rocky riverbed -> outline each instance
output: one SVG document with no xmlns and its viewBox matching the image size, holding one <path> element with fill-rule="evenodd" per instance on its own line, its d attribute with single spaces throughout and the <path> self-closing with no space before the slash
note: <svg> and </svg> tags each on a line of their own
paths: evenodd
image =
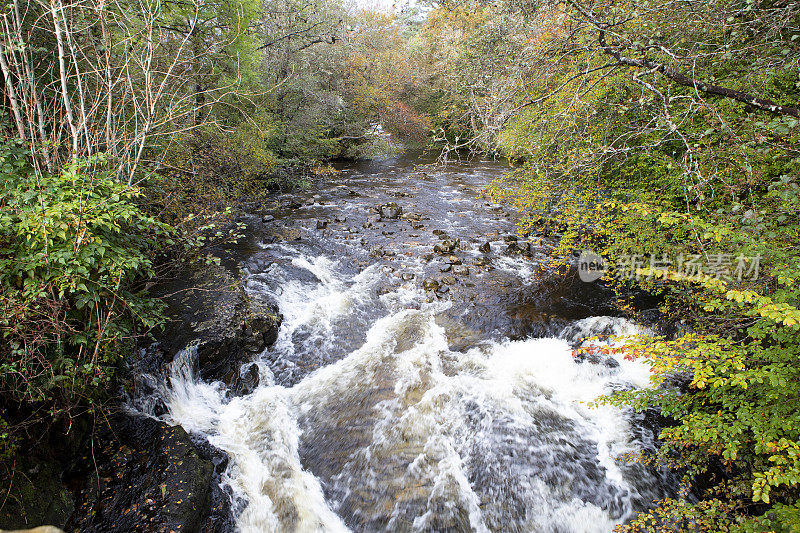
<svg viewBox="0 0 800 533">
<path fill-rule="evenodd" d="M 638 333 L 642 328 L 616 314 L 611 293 L 596 284 L 586 284 L 541 268 L 549 242 L 515 234 L 514 213 L 481 197 L 481 189 L 507 169 L 499 162 L 475 161 L 441 168 L 413 154 L 341 167 L 339 173 L 308 190 L 276 196 L 271 204 L 246 206 L 240 213 L 247 238 L 215 251 L 221 265 L 186 270 L 156 288 L 168 304 L 172 321 L 156 342 L 143 346 L 128 368 L 123 407 L 101 431 L 84 428 L 74 450 L 89 450 L 76 461 L 53 460 L 47 474 L 49 510 L 3 525 L 16 528 L 50 522 L 74 531 L 378 531 L 607 531 L 672 490 L 673 480 L 663 473 L 616 460 L 620 455 L 654 446 L 653 426 L 645 417 L 606 408 L 589 410 L 584 403 L 615 388 L 647 385 L 647 368 L 612 356 L 575 360 L 570 352 L 586 335 Z M 46 508 L 32 499 L 21 503 L 23 508 Z M 32 475 L 31 486 L 45 484 Z"/>
</svg>

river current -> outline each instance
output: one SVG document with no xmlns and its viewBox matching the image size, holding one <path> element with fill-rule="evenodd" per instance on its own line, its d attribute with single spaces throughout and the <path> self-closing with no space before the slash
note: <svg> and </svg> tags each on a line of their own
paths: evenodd
<svg viewBox="0 0 800 533">
<path fill-rule="evenodd" d="M 622 318 L 592 315 L 592 308 L 579 297 L 547 288 L 537 267 L 547 242 L 515 240 L 513 213 L 480 197 L 481 189 L 509 168 L 498 162 L 476 161 L 439 167 L 409 154 L 341 167 L 339 174 L 305 191 L 280 198 L 269 214 L 276 217 L 250 236 L 250 243 L 238 256 L 250 295 L 278 305 L 283 321 L 277 342 L 241 369 L 257 365 L 260 385 L 250 394 L 235 396 L 222 383 L 207 383 L 197 377 L 191 347 L 178 354 L 160 390 L 169 412 L 164 418 L 205 439 L 230 457 L 222 481 L 233 498 L 237 528 L 244 532 L 285 531 L 474 531 L 607 532 L 670 492 L 671 483 L 662 473 L 621 459 L 626 453 L 652 449 L 654 436 L 641 416 L 609 407 L 589 407 L 593 398 L 618 388 L 648 386 L 648 366 L 613 356 L 576 361 L 571 350 L 589 335 L 642 333 L 642 328 Z M 375 208 L 392 201 L 404 210 L 400 218 L 380 217 Z M 292 237 L 275 239 L 276 230 Z"/>
</svg>

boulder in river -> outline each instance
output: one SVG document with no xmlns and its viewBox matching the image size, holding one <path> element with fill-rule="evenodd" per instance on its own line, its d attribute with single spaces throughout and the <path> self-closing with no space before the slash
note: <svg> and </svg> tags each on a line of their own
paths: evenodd
<svg viewBox="0 0 800 533">
<path fill-rule="evenodd" d="M 273 215 L 267 214 L 262 217 L 262 222 L 267 223 L 271 222 L 275 220 L 275 218 Z"/>
<path fill-rule="evenodd" d="M 459 266 L 453 266 L 452 273 L 458 275 L 469 275 L 470 272 L 468 268 L 469 267 L 457 265 Z"/>
<path fill-rule="evenodd" d="M 436 290 L 438 289 L 440 284 L 437 280 L 433 279 L 427 279 L 423 281 L 423 287 L 427 290 Z"/>
<path fill-rule="evenodd" d="M 379 206 L 378 210 L 381 218 L 388 219 L 395 219 L 399 218 L 402 213 L 402 209 L 399 205 L 394 202 L 390 202 Z"/>
<path fill-rule="evenodd" d="M 236 376 L 233 381 L 232 387 L 235 393 L 239 395 L 246 395 L 252 393 L 258 386 L 260 382 L 260 377 L 258 365 L 255 363 L 250 363 L 250 364 L 241 368 L 239 373 Z"/>
<path fill-rule="evenodd" d="M 434 252 L 441 254 L 448 254 L 453 252 L 456 248 L 458 244 L 458 240 L 446 239 L 434 246 Z"/>
<path fill-rule="evenodd" d="M 456 279 L 452 276 L 445 276 L 440 279 L 441 283 L 445 285 L 452 285 L 456 283 Z"/>
<path fill-rule="evenodd" d="M 230 382 L 241 365 L 275 342 L 281 321 L 277 308 L 269 303 L 252 297 L 246 292 L 239 279 L 224 267 L 213 264 L 195 268 L 188 272 L 182 272 L 175 281 L 161 285 L 153 292 L 168 304 L 168 321 L 164 332 L 155 335 L 164 361 L 156 361 L 151 358 L 143 358 L 137 361 L 135 371 L 151 373 L 160 371 L 157 365 L 169 362 L 179 350 L 194 342 L 197 348 L 197 370 L 203 379 Z"/>
<path fill-rule="evenodd" d="M 235 307 L 216 316 L 200 324 L 195 330 L 201 336 L 197 348 L 197 368 L 202 378 L 211 380 L 220 379 L 229 383 L 244 361 L 256 355 L 276 341 L 280 323 L 277 308 L 249 297 L 242 289 L 242 295 L 237 301 Z"/>
<path fill-rule="evenodd" d="M 298 209 L 303 206 L 302 205 L 297 199 L 292 198 L 285 201 L 280 205 L 284 209 Z"/>
<path fill-rule="evenodd" d="M 325 229 L 328 225 L 328 221 L 323 219 L 318 219 L 316 222 L 316 229 L 319 230 Z"/>
<path fill-rule="evenodd" d="M 491 252 L 491 246 L 489 241 L 486 242 L 479 246 L 478 250 L 482 253 L 487 254 Z"/>
</svg>

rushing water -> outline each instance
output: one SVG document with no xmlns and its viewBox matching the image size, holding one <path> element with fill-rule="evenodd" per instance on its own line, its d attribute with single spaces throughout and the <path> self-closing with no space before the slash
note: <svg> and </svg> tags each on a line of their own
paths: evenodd
<svg viewBox="0 0 800 533">
<path fill-rule="evenodd" d="M 481 162 L 420 170 L 411 159 L 403 156 L 342 169 L 342 174 L 303 195 L 304 208 L 275 210 L 275 225 L 300 231 L 300 240 L 271 241 L 269 227 L 252 236 L 258 246 L 241 255 L 250 294 L 277 304 L 284 319 L 277 342 L 257 359 L 261 385 L 251 394 L 235 397 L 220 383 L 206 383 L 195 377 L 192 349 L 181 351 L 163 388 L 169 420 L 203 436 L 231 457 L 223 481 L 234 495 L 238 529 L 245 532 L 278 531 L 608 531 L 668 492 L 669 483 L 658 473 L 617 459 L 623 454 L 652 447 L 652 434 L 636 416 L 609 407 L 589 408 L 587 402 L 616 388 L 647 386 L 648 370 L 642 364 L 610 358 L 580 362 L 572 358 L 572 347 L 580 338 L 601 333 L 635 333 L 638 326 L 618 318 L 585 316 L 580 303 L 543 290 L 535 261 L 543 243 L 534 243 L 530 257 L 508 252 L 514 222 L 510 213 L 479 198 L 480 189 L 505 170 L 499 163 Z M 431 250 L 441 240 L 436 229 L 461 242 L 454 254 L 471 272 L 440 272 L 447 264 Z M 375 220 L 373 207 L 392 200 L 421 220 Z M 424 279 L 440 279 L 447 292 L 434 293 L 421 287 Z M 493 250 L 487 255 L 477 250 L 487 240 Z"/>
</svg>

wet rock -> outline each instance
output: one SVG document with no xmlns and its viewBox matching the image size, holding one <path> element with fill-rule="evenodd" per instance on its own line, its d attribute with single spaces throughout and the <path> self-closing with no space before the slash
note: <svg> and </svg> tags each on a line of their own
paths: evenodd
<svg viewBox="0 0 800 533">
<path fill-rule="evenodd" d="M 210 497 L 213 474 L 213 463 L 202 457 L 184 429 L 179 426 L 170 426 L 160 421 L 140 416 L 120 416 L 113 423 L 111 434 L 100 439 L 91 458 L 86 457 L 86 484 L 78 493 L 79 507 L 70 521 L 68 529 L 89 533 L 140 531 L 166 532 L 173 531 L 191 532 L 199 530 L 210 513 Z"/>
<path fill-rule="evenodd" d="M 298 209 L 303 206 L 302 205 L 297 199 L 292 198 L 292 199 L 287 200 L 282 203 L 281 206 L 284 209 Z"/>
<path fill-rule="evenodd" d="M 438 236 L 441 235 L 446 235 L 446 232 L 442 230 L 438 229 L 434 229 L 432 232 L 433 234 Z"/>
<path fill-rule="evenodd" d="M 142 357 L 134 363 L 133 372 L 159 372 L 159 365 L 170 361 L 178 351 L 193 342 L 197 348 L 197 368 L 201 377 L 208 380 L 221 380 L 234 375 L 242 364 L 272 344 L 276 339 L 281 320 L 277 308 L 266 302 L 254 298 L 247 294 L 240 282 L 229 270 L 217 265 L 207 265 L 192 271 L 185 272 L 174 282 L 161 285 L 153 290 L 154 294 L 161 297 L 167 304 L 168 321 L 164 332 L 154 335 L 165 360 L 157 361 Z"/>
<path fill-rule="evenodd" d="M 483 244 L 479 246 L 478 250 L 482 253 L 487 254 L 491 252 L 491 248 L 490 241 L 489 243 L 488 241 Z"/>
<path fill-rule="evenodd" d="M 453 274 L 460 275 L 469 275 L 470 272 L 467 266 L 454 266 L 452 270 Z"/>
<path fill-rule="evenodd" d="M 382 235 L 387 236 L 393 235 L 396 232 L 392 231 L 381 231 Z"/>
<path fill-rule="evenodd" d="M 405 281 L 410 281 L 414 279 L 415 278 L 415 274 L 411 273 L 403 273 L 401 276 L 401 278 Z"/>
<path fill-rule="evenodd" d="M 274 343 L 277 337 L 280 320 L 276 307 L 251 299 L 243 291 L 239 306 L 233 310 L 233 316 L 219 315 L 213 319 L 200 324 L 195 330 L 200 339 L 197 345 L 197 366 L 200 376 L 208 380 L 229 380 L 224 378 L 232 375 L 244 361 L 259 353 Z"/>
<path fill-rule="evenodd" d="M 474 260 L 474 264 L 477 266 L 485 266 L 490 264 L 490 260 L 487 258 L 483 257 L 479 257 Z"/>
<path fill-rule="evenodd" d="M 275 217 L 272 215 L 267 214 L 262 217 L 262 222 L 267 223 L 271 222 L 275 220 Z"/>
<path fill-rule="evenodd" d="M 514 235 L 508 235 L 504 236 L 504 241 L 507 243 L 514 243 L 518 241 L 518 237 Z"/>
<path fill-rule="evenodd" d="M 454 252 L 458 244 L 458 240 L 445 239 L 440 243 L 434 246 L 434 252 L 441 254 L 448 254 Z"/>
<path fill-rule="evenodd" d="M 342 216 L 338 216 L 334 217 L 334 222 L 339 223 L 343 223 L 347 221 L 347 218 Z"/>
<path fill-rule="evenodd" d="M 437 280 L 433 279 L 427 279 L 423 281 L 423 287 L 427 290 L 436 290 L 439 288 L 440 284 Z"/>
<path fill-rule="evenodd" d="M 579 363 L 586 363 L 604 366 L 608 368 L 616 368 L 620 366 L 619 362 L 613 356 L 606 356 L 592 352 L 585 353 L 584 351 L 574 356 L 575 361 Z"/>
<path fill-rule="evenodd" d="M 445 285 L 452 285 L 456 283 L 456 279 L 452 276 L 445 276 L 441 278 L 440 277 L 440 282 Z"/>
<path fill-rule="evenodd" d="M 402 208 L 397 204 L 393 202 L 390 202 L 382 205 L 378 208 L 381 218 L 388 219 L 395 219 L 399 218 L 402 213 Z"/>
<path fill-rule="evenodd" d="M 411 225 L 412 228 L 416 230 L 424 229 L 424 224 L 417 222 L 412 222 Z"/>
<path fill-rule="evenodd" d="M 357 192 L 353 190 L 349 190 L 348 192 L 348 196 L 353 197 L 360 197 L 361 195 Z"/>
<path fill-rule="evenodd" d="M 235 395 L 246 395 L 250 394 L 258 387 L 260 380 L 259 370 L 258 365 L 254 363 L 250 363 L 249 365 L 243 366 L 239 373 L 236 376 L 233 381 L 232 387 Z"/>
<path fill-rule="evenodd" d="M 441 267 L 440 266 L 440 271 L 444 273 L 445 272 L 449 272 L 453 269 L 452 265 L 448 264 L 445 265 Z"/>
<path fill-rule="evenodd" d="M 454 255 L 449 255 L 444 259 L 446 263 L 447 263 L 451 265 L 460 265 L 462 264 L 462 260 L 456 256 Z"/>
<path fill-rule="evenodd" d="M 422 215 L 421 215 L 417 213 L 405 213 L 401 215 L 402 219 L 414 221 L 419 221 L 422 219 Z"/>
<path fill-rule="evenodd" d="M 440 294 L 444 294 L 449 293 L 450 289 L 448 286 L 440 286 L 437 290 L 436 292 Z"/>
<path fill-rule="evenodd" d="M 320 219 L 316 221 L 316 229 L 319 230 L 325 229 L 328 225 L 328 221 L 326 220 Z"/>
<path fill-rule="evenodd" d="M 292 227 L 282 226 L 284 227 L 272 227 L 270 230 L 270 235 L 266 237 L 269 242 L 286 241 L 294 241 L 301 240 L 302 235 L 299 229 Z"/>
</svg>

